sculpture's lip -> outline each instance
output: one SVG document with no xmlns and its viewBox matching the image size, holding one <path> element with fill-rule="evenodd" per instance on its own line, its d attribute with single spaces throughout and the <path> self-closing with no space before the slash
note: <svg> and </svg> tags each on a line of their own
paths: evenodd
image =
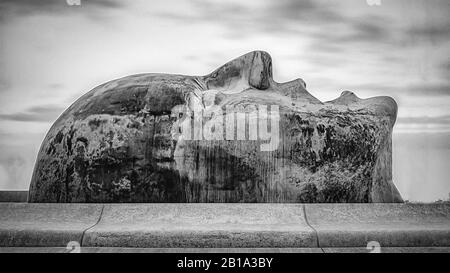
<svg viewBox="0 0 450 273">
<path fill-rule="evenodd" d="M 306 88 L 306 84 L 304 80 L 302 78 L 299 78 L 285 82 L 277 82 L 272 79 L 272 85 L 279 87 L 286 87 L 291 86 L 295 87 L 296 86 Z"/>
</svg>

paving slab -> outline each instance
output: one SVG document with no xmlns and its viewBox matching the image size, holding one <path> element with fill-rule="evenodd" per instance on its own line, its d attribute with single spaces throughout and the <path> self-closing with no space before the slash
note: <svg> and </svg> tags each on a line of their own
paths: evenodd
<svg viewBox="0 0 450 273">
<path fill-rule="evenodd" d="M 342 248 L 322 248 L 324 253 L 369 253 L 373 254 L 380 253 L 450 253 L 450 247 L 382 247 L 377 251 L 373 251 L 373 249 L 369 249 L 362 247 L 346 247 Z"/>
<path fill-rule="evenodd" d="M 81 247 L 79 253 L 323 253 L 322 249 L 318 248 L 133 248 L 111 247 Z M 6 247 L 4 248 L 0 247 L 0 253 L 75 253 L 72 249 L 68 249 L 64 247 Z"/>
<path fill-rule="evenodd" d="M 361 247 L 331 248 L 248 248 L 132 248 L 110 247 L 81 247 L 79 253 L 371 253 L 368 249 Z M 68 249 L 64 247 L 0 247 L 0 253 L 74 253 L 72 249 Z M 450 253 L 450 247 L 387 247 L 385 248 L 381 248 L 378 253 Z"/>
<path fill-rule="evenodd" d="M 246 248 L 283 247 L 288 248 L 297 247 L 317 247 L 317 239 L 314 232 L 305 221 L 303 205 L 295 204 L 237 204 L 233 203 L 223 204 L 167 204 L 117 204 L 105 205 L 101 220 L 97 225 L 86 232 L 83 241 L 83 246 L 92 247 L 133 247 L 156 248 Z"/>
<path fill-rule="evenodd" d="M 11 247 L 20 246 L 28 247 L 41 246 L 65 246 L 71 241 L 76 241 L 81 242 L 84 231 L 95 224 L 99 219 L 103 205 L 99 204 L 38 204 L 16 203 L 0 203 L 0 246 L 7 246 Z"/>
<path fill-rule="evenodd" d="M 373 241 L 382 247 L 450 247 L 450 204 L 444 204 L 305 204 L 305 211 L 308 222 L 317 232 L 319 246 L 323 248 L 350 247 L 366 247 L 369 242 Z"/>
</svg>

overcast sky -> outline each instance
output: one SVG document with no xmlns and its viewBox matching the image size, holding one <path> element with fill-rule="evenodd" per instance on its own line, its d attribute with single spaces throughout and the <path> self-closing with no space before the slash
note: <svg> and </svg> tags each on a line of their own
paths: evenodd
<svg viewBox="0 0 450 273">
<path fill-rule="evenodd" d="M 450 0 L 381 0 L 380 6 L 369 6 L 365 0 L 334 1 L 330 0 L 218 1 L 81 0 L 81 6 L 69 6 L 65 0 L 0 0 L 0 189 L 27 189 L 35 159 L 42 139 L 54 120 L 77 98 L 94 87 L 109 80 L 135 73 L 158 72 L 197 75 L 207 74 L 222 64 L 247 52 L 258 49 L 269 52 L 273 60 L 274 79 L 280 83 L 300 77 L 306 81 L 309 92 L 322 101 L 334 99 L 344 90 L 351 90 L 363 98 L 378 95 L 390 95 L 398 102 L 399 110 L 394 139 L 394 180 L 405 199 L 427 201 L 449 198 L 450 182 Z"/>
</svg>

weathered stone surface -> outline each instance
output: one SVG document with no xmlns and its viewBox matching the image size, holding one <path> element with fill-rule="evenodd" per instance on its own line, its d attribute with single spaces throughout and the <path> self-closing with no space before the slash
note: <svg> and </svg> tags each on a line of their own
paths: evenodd
<svg viewBox="0 0 450 273">
<path fill-rule="evenodd" d="M 82 247 L 79 253 L 370 253 L 370 250 L 364 247 L 330 248 L 129 248 L 107 247 Z M 0 247 L 0 253 L 67 253 L 73 250 L 63 247 Z M 386 248 L 381 248 L 379 253 L 450 253 L 450 247 L 388 247 Z"/>
<path fill-rule="evenodd" d="M 80 253 L 323 253 L 322 249 L 318 248 L 138 248 L 134 247 L 130 248 L 120 247 L 80 247 Z M 64 247 L 0 247 L 0 253 L 68 253 L 72 251 L 72 249 L 68 249 Z M 428 251 L 428 248 L 421 248 L 419 252 L 445 252 L 449 252 L 450 248 L 434 248 Z M 349 252 L 346 248 L 344 251 Z"/>
<path fill-rule="evenodd" d="M 218 248 L 287 247 L 317 247 L 316 233 L 306 224 L 303 207 L 299 204 L 106 204 L 99 224 L 85 232 L 82 245 L 88 247 L 132 247 L 155 248 Z"/>
<path fill-rule="evenodd" d="M 324 253 L 450 253 L 450 247 L 381 247 L 378 252 L 372 252 L 373 250 L 369 248 L 363 247 L 342 247 L 340 248 L 322 248 Z"/>
<path fill-rule="evenodd" d="M 100 217 L 103 205 L 91 204 L 54 204 L 0 203 L 0 247 L 12 247 L 16 246 L 25 247 L 48 247 L 53 246 L 66 247 L 69 242 L 74 241 L 81 242 L 84 231 L 96 224 Z"/>
<path fill-rule="evenodd" d="M 450 204 L 445 204 L 305 204 L 305 211 L 308 222 L 317 232 L 320 247 L 327 248 L 352 247 L 367 247 L 368 242 L 375 241 L 383 248 L 388 247 L 450 247 Z"/>
<path fill-rule="evenodd" d="M 309 93 L 303 80 L 299 79 L 285 83 L 277 83 L 272 78 L 272 65 L 270 56 L 264 52 L 257 51 L 246 54 L 228 63 L 207 76 L 190 76 L 159 74 L 139 74 L 111 81 L 95 88 L 79 99 L 58 118 L 43 141 L 37 160 L 30 187 L 29 202 L 402 202 L 401 198 L 392 181 L 391 166 L 391 135 L 397 112 L 396 102 L 390 97 L 359 98 L 347 91 L 333 101 L 321 102 Z"/>
<path fill-rule="evenodd" d="M 123 251 L 116 248 L 136 247 L 145 248 L 141 251 L 175 252 L 180 250 L 166 248 L 198 248 L 198 253 L 204 248 L 271 248 L 280 247 L 285 251 L 294 251 L 299 248 L 332 248 L 338 251 L 357 251 L 368 252 L 367 246 L 374 245 L 372 241 L 376 241 L 380 246 L 382 252 L 398 251 L 390 248 L 422 248 L 450 248 L 450 205 L 446 204 L 221 204 L 217 203 L 177 204 L 158 203 L 148 204 L 10 204 L 2 203 L 0 207 L 0 253 L 3 247 L 66 247 L 69 241 L 78 241 L 83 248 L 82 252 L 97 251 Z"/>
</svg>

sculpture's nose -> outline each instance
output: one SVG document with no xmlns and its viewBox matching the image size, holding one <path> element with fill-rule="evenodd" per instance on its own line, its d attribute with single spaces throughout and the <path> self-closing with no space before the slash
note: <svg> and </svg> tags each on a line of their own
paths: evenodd
<svg viewBox="0 0 450 273">
<path fill-rule="evenodd" d="M 253 59 L 250 65 L 249 83 L 252 87 L 263 90 L 269 88 L 272 77 L 272 63 L 271 56 L 267 52 L 261 51 L 256 51 L 252 53 L 254 54 Z"/>
<path fill-rule="evenodd" d="M 204 77 L 205 81 L 209 89 L 232 89 L 235 84 L 239 82 L 243 82 L 246 85 L 257 89 L 264 90 L 270 87 L 272 76 L 272 61 L 270 56 L 267 52 L 261 51 L 253 51 L 237 58 L 227 63 L 208 75 Z M 246 89 L 244 86 L 241 91 Z"/>
</svg>

